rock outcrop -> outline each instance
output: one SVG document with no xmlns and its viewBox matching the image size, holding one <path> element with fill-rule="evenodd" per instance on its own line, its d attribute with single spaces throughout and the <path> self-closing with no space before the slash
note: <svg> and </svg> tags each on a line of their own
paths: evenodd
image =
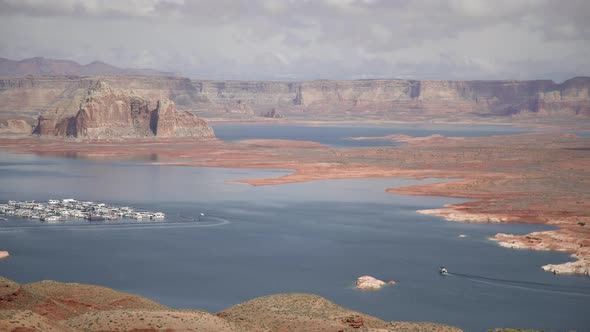
<svg viewBox="0 0 590 332">
<path fill-rule="evenodd" d="M 261 117 L 272 118 L 283 118 L 283 115 L 273 108 L 272 110 L 265 112 L 261 112 L 260 115 Z"/>
<path fill-rule="evenodd" d="M 90 88 L 80 102 L 78 111 L 74 114 L 69 108 L 58 108 L 54 111 L 48 111 L 39 116 L 37 126 L 33 133 L 43 136 L 63 136 L 93 139 L 141 137 L 214 137 L 213 131 L 205 122 L 194 115 L 187 112 L 177 112 L 174 102 L 166 99 L 158 99 L 154 108 L 151 101 L 140 96 L 131 91 L 114 88 L 105 82 L 100 81 Z"/>
<path fill-rule="evenodd" d="M 590 276 L 590 261 L 582 259 L 573 262 L 569 262 L 561 264 L 549 264 L 542 266 L 543 270 L 551 272 L 555 274 L 576 274 L 581 275 Z M 574 257 L 578 258 L 574 254 L 573 258 Z"/>
<path fill-rule="evenodd" d="M 214 135 L 212 130 L 205 121 L 186 111 L 182 112 L 177 112 L 174 102 L 166 99 L 158 101 L 156 109 L 152 111 L 151 126 L 156 136 L 161 137 L 213 137 Z"/>
<path fill-rule="evenodd" d="M 350 316 L 343 318 L 342 322 L 351 327 L 355 329 L 360 329 L 358 328 L 364 327 L 364 320 L 362 316 L 360 315 L 350 315 Z"/>
<path fill-rule="evenodd" d="M 375 278 L 371 276 L 362 276 L 357 279 L 356 283 L 356 287 L 357 289 L 368 290 L 377 290 L 388 284 L 395 284 L 395 282 L 393 281 L 385 282 L 381 280 Z"/>
<path fill-rule="evenodd" d="M 237 100 L 235 103 L 231 103 L 226 106 L 225 107 L 225 112 L 229 113 L 245 115 L 253 115 L 254 113 L 253 109 L 246 103 L 241 100 Z"/>
<path fill-rule="evenodd" d="M 32 130 L 32 126 L 24 120 L 16 119 L 9 119 L 4 123 L 0 123 L 0 134 L 15 134 L 26 135 L 31 134 Z"/>
</svg>

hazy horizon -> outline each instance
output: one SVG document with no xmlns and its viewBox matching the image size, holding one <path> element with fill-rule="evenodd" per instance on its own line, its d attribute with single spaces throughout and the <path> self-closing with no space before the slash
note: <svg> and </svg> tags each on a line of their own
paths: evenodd
<svg viewBox="0 0 590 332">
<path fill-rule="evenodd" d="M 261 80 L 365 79 L 378 78 L 464 80 L 525 79 L 549 79 L 559 82 L 578 76 L 590 76 L 590 24 L 587 19 L 590 8 L 590 2 L 579 0 L 561 2 L 547 1 L 429 1 L 333 0 L 309 1 L 228 1 L 138 0 L 132 1 L 26 0 L 0 0 L 0 57 L 17 60 L 35 57 L 72 60 L 81 64 L 99 61 L 123 68 L 147 68 L 180 74 L 185 77 L 208 79 Z"/>
<path fill-rule="evenodd" d="M 185 75 L 181 72 L 173 72 L 159 71 L 163 74 L 170 74 L 171 77 L 177 77 L 188 78 L 194 80 L 201 80 L 205 81 L 209 80 L 213 81 L 218 80 L 228 81 L 261 82 L 299 82 L 312 81 L 349 80 L 404 80 L 437 81 L 437 80 L 444 81 L 446 79 L 432 79 L 426 78 L 418 79 L 395 77 L 354 78 L 342 79 L 323 78 L 299 79 L 272 79 L 274 78 L 262 79 L 234 78 L 230 77 L 226 78 L 219 77 L 215 78 L 207 77 L 193 77 Z M 31 60 L 39 58 L 51 61 L 72 61 L 81 66 L 86 66 L 95 63 L 100 63 L 112 66 L 112 64 L 100 60 L 96 60 L 86 63 L 80 63 L 70 59 L 52 59 L 38 56 L 36 57 L 21 59 L 11 59 L 0 57 L 0 59 L 4 59 L 17 62 L 22 61 Z M 520 79 L 526 81 L 533 81 L 550 80 L 557 84 L 560 84 L 572 79 L 579 78 L 590 78 L 590 75 L 578 75 L 559 80 L 554 80 L 550 78 L 537 77 L 539 78 Z M 468 79 L 464 81 L 505 81 L 520 80 L 515 78 L 505 77 L 507 78 L 487 79 Z M 125 68 L 114 66 L 119 69 L 126 70 L 150 70 L 158 71 L 157 69 L 144 67 L 145 68 L 131 67 Z M 458 79 L 448 81 L 462 81 Z M 98 74 L 107 76 L 110 74 Z"/>
</svg>

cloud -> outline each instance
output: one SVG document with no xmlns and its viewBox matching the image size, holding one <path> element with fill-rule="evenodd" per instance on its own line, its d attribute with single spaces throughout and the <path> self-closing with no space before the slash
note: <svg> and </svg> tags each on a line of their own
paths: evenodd
<svg viewBox="0 0 590 332">
<path fill-rule="evenodd" d="M 244 79 L 394 77 L 480 79 L 507 77 L 537 78 L 544 77 L 560 80 L 576 71 L 578 75 L 590 75 L 590 22 L 586 19 L 590 9 L 590 2 L 585 0 L 554 1 L 550 0 L 451 0 L 444 2 L 432 0 L 257 0 L 243 1 L 221 0 L 131 0 L 125 1 L 89 0 L 0 0 L 0 56 L 15 58 L 61 55 L 77 61 L 88 62 L 97 59 L 125 67 L 149 66 L 183 73 L 187 75 Z"/>
<path fill-rule="evenodd" d="M 66 16 L 103 17 L 118 17 L 122 18 L 137 17 L 156 17 L 159 9 L 165 8 L 169 5 L 179 5 L 183 2 L 175 1 L 141 0 L 111 1 L 105 0 L 56 0 L 52 1 L 40 0 L 0 0 L 0 11 L 5 15 L 43 16 Z"/>
</svg>

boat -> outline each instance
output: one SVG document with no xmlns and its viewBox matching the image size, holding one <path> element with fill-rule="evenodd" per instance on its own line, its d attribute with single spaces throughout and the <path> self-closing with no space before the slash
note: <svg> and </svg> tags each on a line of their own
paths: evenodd
<svg viewBox="0 0 590 332">
<path fill-rule="evenodd" d="M 439 272 L 442 275 L 447 275 L 449 274 L 447 268 L 443 266 L 444 267 L 440 267 Z"/>
</svg>

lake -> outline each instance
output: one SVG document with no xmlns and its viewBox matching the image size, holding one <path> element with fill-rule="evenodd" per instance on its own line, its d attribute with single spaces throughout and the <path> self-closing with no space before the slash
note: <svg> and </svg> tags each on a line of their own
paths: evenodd
<svg viewBox="0 0 590 332">
<path fill-rule="evenodd" d="M 217 137 L 226 141 L 235 141 L 247 139 L 277 139 L 314 141 L 334 147 L 360 147 L 383 146 L 394 146 L 400 143 L 392 140 L 349 140 L 350 137 L 366 136 L 383 136 L 395 134 L 400 134 L 418 137 L 423 137 L 436 134 L 451 137 L 475 137 L 516 134 L 530 132 L 531 130 L 520 127 L 492 125 L 416 124 L 390 124 L 386 126 L 319 126 L 285 125 L 229 124 L 214 124 L 213 128 Z"/>
<path fill-rule="evenodd" d="M 140 207 L 168 213 L 167 223 L 127 225 L 81 222 L 71 225 L 46 225 L 12 217 L 0 224 L 0 250 L 10 250 L 11 258 L 0 261 L 0 275 L 24 283 L 48 279 L 101 285 L 144 296 L 175 308 L 196 308 L 214 312 L 255 297 L 284 292 L 309 292 L 323 296 L 338 304 L 388 320 L 426 321 L 448 323 L 470 331 L 480 331 L 496 327 L 536 328 L 585 331 L 590 329 L 587 305 L 590 299 L 590 278 L 571 276 L 555 276 L 540 269 L 543 264 L 569 261 L 568 255 L 563 253 L 505 249 L 486 239 L 498 232 L 521 234 L 551 228 L 529 225 L 468 224 L 447 222 L 435 217 L 416 214 L 417 209 L 435 208 L 462 200 L 449 198 L 404 196 L 385 193 L 384 189 L 438 180 L 415 181 L 393 178 L 337 180 L 255 187 L 225 180 L 284 175 L 285 170 L 253 170 L 145 165 L 138 161 L 121 162 L 68 159 L 0 153 L 0 203 L 9 200 L 46 200 L 50 198 L 72 198 Z M 398 283 L 376 292 L 365 292 L 354 289 L 355 278 L 367 274 L 385 280 L 394 280 Z M 188 222 L 180 216 L 195 216 L 206 213 L 203 222 Z M 438 269 L 441 264 L 457 275 L 439 276 Z"/>
</svg>

